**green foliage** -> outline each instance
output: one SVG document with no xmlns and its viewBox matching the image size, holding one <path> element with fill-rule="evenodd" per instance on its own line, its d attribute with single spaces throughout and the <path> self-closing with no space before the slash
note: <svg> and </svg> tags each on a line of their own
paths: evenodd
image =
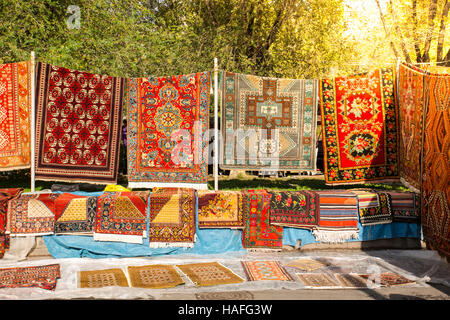
<svg viewBox="0 0 450 320">
<path fill-rule="evenodd" d="M 31 50 L 36 52 L 37 60 L 83 71 L 128 77 L 189 73 L 213 69 L 213 57 L 218 58 L 221 69 L 238 72 L 285 77 L 317 77 L 330 74 L 331 69 L 343 64 L 352 57 L 352 48 L 343 35 L 344 26 L 342 22 L 343 12 L 342 0 L 312 0 L 308 1 L 292 0 L 149 0 L 145 1 L 93 0 L 64 0 L 60 1 L 44 0 L 3 0 L 0 4 L 0 63 L 29 60 Z M 66 9 L 73 4 L 79 5 L 81 28 L 69 29 L 65 22 L 71 15 Z"/>
</svg>

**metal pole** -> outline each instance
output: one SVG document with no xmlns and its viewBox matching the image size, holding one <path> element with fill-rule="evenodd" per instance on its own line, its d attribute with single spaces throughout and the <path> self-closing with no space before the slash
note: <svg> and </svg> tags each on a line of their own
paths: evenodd
<svg viewBox="0 0 450 320">
<path fill-rule="evenodd" d="M 214 168 L 213 172 L 214 176 L 214 190 L 217 191 L 218 189 L 218 138 L 219 140 L 218 133 L 218 59 L 214 57 L 214 157 L 213 162 Z"/>
<path fill-rule="evenodd" d="M 31 105 L 30 134 L 31 137 L 30 142 L 30 148 L 31 154 L 30 152 L 31 175 L 31 192 L 35 192 L 35 53 L 33 50 L 31 53 Z"/>
</svg>

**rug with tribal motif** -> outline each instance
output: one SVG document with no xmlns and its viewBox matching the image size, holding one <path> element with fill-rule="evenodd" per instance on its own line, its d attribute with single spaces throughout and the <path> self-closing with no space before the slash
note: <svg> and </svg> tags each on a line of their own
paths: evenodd
<svg viewBox="0 0 450 320">
<path fill-rule="evenodd" d="M 36 67 L 36 165 L 35 175 L 37 180 L 80 182 L 87 182 L 101 184 L 116 183 L 117 179 L 121 128 L 123 99 L 125 80 L 121 78 L 78 71 L 37 62 Z"/>
<path fill-rule="evenodd" d="M 422 227 L 424 239 L 429 247 L 437 250 L 448 258 L 450 257 L 450 158 L 450 75 L 442 74 L 427 74 L 425 77 L 425 82 L 426 112 L 424 122 L 424 143 L 422 151 L 422 187 L 421 191 L 422 201 Z"/>
<path fill-rule="evenodd" d="M 209 116 L 210 72 L 199 73 L 164 77 L 132 78 L 128 80 L 127 102 L 128 106 L 127 137 L 128 179 L 130 187 L 145 187 L 139 183 L 156 182 L 168 183 L 172 182 L 185 183 L 207 183 L 208 140 Z"/>
<path fill-rule="evenodd" d="M 397 107 L 395 102 L 393 69 L 378 69 L 362 74 L 321 80 L 321 104 L 325 173 L 326 183 L 331 185 L 355 183 L 374 180 L 385 180 L 398 179 L 398 154 Z"/>
<path fill-rule="evenodd" d="M 224 191 L 200 190 L 197 191 L 198 197 L 198 220 L 199 228 L 244 228 L 243 213 L 243 197 L 241 193 L 237 191 Z"/>
<path fill-rule="evenodd" d="M 354 191 L 358 196 L 359 208 L 359 212 L 360 222 L 362 226 L 380 224 L 387 224 L 392 222 L 393 220 L 391 195 L 387 192 L 377 191 Z M 375 205 L 361 204 L 369 198 L 373 200 L 373 201 L 378 203 Z"/>
<path fill-rule="evenodd" d="M 424 91 L 423 85 L 424 81 L 424 74 L 412 68 L 405 64 L 401 64 L 399 71 L 399 121 L 399 133 L 400 137 L 399 142 L 399 171 L 402 182 L 409 187 L 415 188 L 415 190 L 420 190 L 421 173 L 420 168 L 421 162 L 419 149 L 421 150 L 423 137 Z"/>
<path fill-rule="evenodd" d="M 275 280 L 284 281 L 295 281 L 293 277 L 289 274 L 279 261 L 241 261 L 241 264 L 247 277 L 248 281 L 268 280 L 277 281 Z"/>
<path fill-rule="evenodd" d="M 57 283 L 57 279 L 60 278 L 60 264 L 52 264 L 50 265 L 24 267 L 8 268 L 0 269 L 0 288 L 28 288 L 35 287 L 50 290 L 55 290 Z"/>
<path fill-rule="evenodd" d="M 55 199 L 55 234 L 93 234 L 93 230 L 97 211 L 97 196 L 81 196 L 68 193 L 64 193 Z"/>
<path fill-rule="evenodd" d="M 283 228 L 279 226 L 270 225 L 270 194 L 265 190 L 254 190 L 250 189 L 242 191 L 244 199 L 244 221 L 243 244 L 243 248 L 254 250 L 281 250 L 282 246 L 283 232 Z"/>
<path fill-rule="evenodd" d="M 60 195 L 56 193 L 44 193 L 40 194 L 22 194 L 17 198 L 9 201 L 8 204 L 7 232 L 13 235 L 35 235 L 33 236 L 53 234 L 55 229 L 55 199 Z"/>
<path fill-rule="evenodd" d="M 136 266 L 128 266 L 128 275 L 129 273 L 131 287 L 144 288 L 156 289 L 167 288 L 171 288 L 185 283 L 175 268 L 171 265 L 167 265 L 155 264 L 156 265 Z"/>
<path fill-rule="evenodd" d="M 83 271 L 79 271 L 78 276 L 78 288 L 99 288 L 113 286 L 128 287 L 128 281 L 125 274 L 123 270 L 119 268 L 114 268 L 110 269 L 98 270 Z"/>
<path fill-rule="evenodd" d="M 370 274 L 364 274 L 358 275 L 364 279 L 369 280 L 376 284 L 383 286 L 389 286 L 405 285 L 415 283 L 415 281 L 411 280 L 408 279 L 400 275 L 390 272 L 382 272 L 384 273 L 368 275 Z"/>
<path fill-rule="evenodd" d="M 285 266 L 295 268 L 304 271 L 313 271 L 317 269 L 322 268 L 328 265 L 327 263 L 324 263 L 317 260 L 309 259 L 300 259 L 292 261 L 291 261 L 283 265 Z"/>
<path fill-rule="evenodd" d="M 31 93 L 31 65 L 29 61 L 23 62 L 4 64 L 0 64 L 0 171 L 13 170 L 21 169 L 30 167 L 30 141 Z"/>
<path fill-rule="evenodd" d="M 94 240 L 103 241 L 113 241 L 133 243 L 137 243 L 142 244 L 143 239 L 146 235 L 147 207 L 149 191 L 129 191 L 127 192 L 106 192 L 97 198 L 97 207 L 94 232 Z"/>
<path fill-rule="evenodd" d="M 150 247 L 154 248 L 163 247 L 193 247 L 196 239 L 196 194 L 194 189 L 182 188 L 155 188 L 150 195 L 149 237 Z"/>
<path fill-rule="evenodd" d="M 205 263 L 199 263 L 176 265 L 196 286 L 209 286 L 229 284 L 235 284 L 244 282 L 245 280 L 221 264 L 217 262 L 209 262 Z"/>
<path fill-rule="evenodd" d="M 359 275 L 358 274 L 344 273 L 336 273 L 335 272 L 334 277 L 338 280 L 342 287 L 359 288 L 366 288 L 368 287 L 367 282 L 367 280 L 363 278 Z"/>
<path fill-rule="evenodd" d="M 6 234 L 7 221 L 8 203 L 9 201 L 18 197 L 23 192 L 23 188 L 10 188 L 6 189 L 0 189 L 0 258 L 3 257 L 6 250 L 9 249 L 9 234 Z"/>
<path fill-rule="evenodd" d="M 270 224 L 273 225 L 299 228 L 312 229 L 319 224 L 319 196 L 315 191 L 303 190 L 301 191 L 268 191 L 271 196 L 270 205 Z"/>
<path fill-rule="evenodd" d="M 307 287 L 338 287 L 339 285 L 336 280 L 333 280 L 328 274 L 324 273 L 296 273 L 296 275 L 303 284 Z"/>
<path fill-rule="evenodd" d="M 318 80 L 282 79 L 270 78 L 227 72 L 223 72 L 222 83 L 220 90 L 222 105 L 221 113 L 223 133 L 222 154 L 221 168 L 227 170 L 239 169 L 256 170 L 276 169 L 295 171 L 316 171 L 316 127 Z"/>
<path fill-rule="evenodd" d="M 413 192 L 404 192 L 390 191 L 389 194 L 391 198 L 392 206 L 392 213 L 393 217 L 391 221 L 396 222 L 421 223 L 421 199 L 420 195 Z"/>
</svg>

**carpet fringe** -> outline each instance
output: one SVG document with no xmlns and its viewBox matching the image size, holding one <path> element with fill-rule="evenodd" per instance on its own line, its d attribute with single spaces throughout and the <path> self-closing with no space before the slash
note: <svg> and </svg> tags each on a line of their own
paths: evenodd
<svg viewBox="0 0 450 320">
<path fill-rule="evenodd" d="M 313 232 L 314 237 L 315 235 L 316 240 L 320 242 L 333 243 L 342 243 L 352 239 L 359 239 L 359 231 L 357 230 L 344 230 L 340 231 L 332 230 L 324 230 L 317 229 L 313 230 Z"/>
</svg>

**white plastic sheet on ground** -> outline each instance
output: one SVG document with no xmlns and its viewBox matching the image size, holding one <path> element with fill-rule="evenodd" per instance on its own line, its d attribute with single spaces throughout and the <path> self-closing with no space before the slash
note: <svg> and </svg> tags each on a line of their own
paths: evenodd
<svg viewBox="0 0 450 320">
<path fill-rule="evenodd" d="M 294 260 L 302 258 L 316 259 L 331 264 L 311 272 L 319 273 L 324 272 L 329 274 L 338 273 L 355 273 L 394 272 L 416 282 L 409 285 L 416 287 L 428 286 L 426 281 L 444 284 L 450 286 L 450 266 L 433 251 L 417 250 L 379 250 L 381 251 L 351 252 L 322 252 L 302 253 L 297 251 L 293 252 L 232 254 L 222 255 L 185 255 L 153 257 L 119 258 L 96 259 L 84 258 L 50 259 L 15 262 L 0 259 L 0 268 L 31 266 L 60 263 L 61 276 L 54 291 L 37 288 L 8 288 L 0 289 L 0 299 L 160 299 L 163 295 L 178 293 L 193 294 L 202 292 L 229 291 L 252 291 L 286 289 L 307 289 L 298 279 L 295 274 L 302 271 L 289 267 L 285 268 L 297 281 L 246 281 L 239 284 L 221 285 L 205 287 L 197 287 L 178 269 L 185 283 L 174 288 L 160 289 L 149 289 L 128 287 L 78 288 L 78 272 L 82 270 L 97 270 L 113 268 L 121 268 L 128 277 L 127 266 L 139 266 L 153 264 L 171 264 L 169 265 L 218 261 L 246 280 L 246 277 L 241 265 L 241 261 L 274 260 L 280 261 L 282 265 Z"/>
</svg>

